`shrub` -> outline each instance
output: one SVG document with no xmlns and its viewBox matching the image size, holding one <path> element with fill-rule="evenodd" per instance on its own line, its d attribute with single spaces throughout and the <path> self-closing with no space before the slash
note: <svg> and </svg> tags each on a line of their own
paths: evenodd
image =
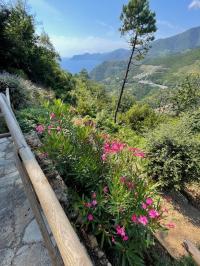
<svg viewBox="0 0 200 266">
<path fill-rule="evenodd" d="M 66 180 L 69 186 L 75 189 L 73 209 L 78 210 L 84 229 L 88 231 L 92 231 L 100 240 L 101 246 L 105 249 L 115 253 L 113 264 L 118 265 L 143 265 L 143 251 L 153 243 L 152 233 L 159 229 L 163 228 L 162 221 L 163 213 L 160 200 L 156 191 L 157 185 L 147 178 L 144 168 L 146 163 L 145 154 L 142 150 L 127 145 L 117 140 L 111 139 L 109 135 L 103 134 L 96 129 L 94 122 L 90 119 L 84 119 L 73 117 L 70 113 L 70 109 L 59 100 L 56 100 L 53 105 L 45 105 L 48 110 L 45 123 L 37 125 L 36 130 L 41 136 L 44 145 L 42 149 L 54 162 Z"/>
<path fill-rule="evenodd" d="M 176 124 L 172 123 L 170 124 L 164 125 L 158 130 L 154 131 L 154 132 L 149 139 L 149 174 L 155 179 L 160 181 L 163 187 L 173 188 L 178 189 L 182 188 L 186 182 L 193 180 L 200 180 L 200 161 L 199 157 L 200 147 L 200 143 L 196 141 L 188 130 L 179 122 Z"/>
<path fill-rule="evenodd" d="M 34 104 L 34 105 L 38 105 L 39 102 L 41 102 L 41 98 L 51 98 L 55 95 L 49 90 L 50 91 L 45 91 L 44 89 L 37 86 L 32 83 L 31 82 L 19 77 L 18 76 L 7 73 L 0 73 L 0 92 L 6 93 L 5 92 L 6 88 L 9 88 L 11 103 L 15 110 L 16 109 L 21 109 Z"/>
<path fill-rule="evenodd" d="M 145 104 L 135 104 L 126 114 L 126 119 L 132 129 L 141 133 L 145 130 L 151 129 L 155 127 L 159 122 L 160 120 L 160 116 L 157 114 L 155 112 L 149 105 Z"/>
</svg>

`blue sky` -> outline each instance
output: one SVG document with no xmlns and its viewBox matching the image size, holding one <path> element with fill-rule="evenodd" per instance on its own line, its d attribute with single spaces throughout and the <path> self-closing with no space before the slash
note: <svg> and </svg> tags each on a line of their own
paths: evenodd
<svg viewBox="0 0 200 266">
<path fill-rule="evenodd" d="M 119 48 L 126 48 L 127 44 L 125 40 L 121 38 L 118 29 L 120 25 L 120 21 L 119 18 L 123 4 L 127 4 L 128 0 L 27 0 L 31 13 L 35 14 L 38 23 L 37 27 L 39 32 L 43 29 L 48 33 L 57 51 L 64 57 L 69 57 L 75 54 L 79 54 L 87 52 L 104 52 L 113 50 Z M 156 12 L 158 30 L 156 34 L 156 38 L 164 38 L 181 32 L 192 27 L 200 26 L 200 0 L 150 0 L 151 9 Z"/>
</svg>

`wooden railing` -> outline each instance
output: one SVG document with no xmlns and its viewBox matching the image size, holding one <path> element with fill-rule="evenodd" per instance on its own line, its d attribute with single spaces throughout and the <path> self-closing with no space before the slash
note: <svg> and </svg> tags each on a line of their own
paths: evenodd
<svg viewBox="0 0 200 266">
<path fill-rule="evenodd" d="M 11 106 L 9 92 L 6 88 L 6 95 L 0 92 L 0 105 L 1 115 L 5 120 L 10 133 L 0 134 L 0 138 L 11 136 L 14 143 L 16 158 L 16 165 L 22 179 L 23 184 L 32 209 L 39 227 L 50 256 L 52 260 L 52 264 L 58 266 L 62 265 L 77 266 L 88 266 L 92 265 L 91 261 L 86 251 L 70 223 L 55 194 L 43 172 L 35 158 L 25 139 L 13 112 Z M 56 248 L 53 244 L 50 233 L 48 230 L 46 222 L 48 223 L 56 243 Z"/>
</svg>

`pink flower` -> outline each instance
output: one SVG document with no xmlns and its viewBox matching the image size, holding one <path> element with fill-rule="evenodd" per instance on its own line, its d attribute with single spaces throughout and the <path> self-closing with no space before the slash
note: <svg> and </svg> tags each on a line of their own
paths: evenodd
<svg viewBox="0 0 200 266">
<path fill-rule="evenodd" d="M 137 157 L 144 158 L 145 157 L 145 153 L 143 152 L 137 152 L 133 154 L 133 155 Z"/>
<path fill-rule="evenodd" d="M 45 127 L 43 125 L 40 125 L 36 126 L 36 129 L 37 133 L 41 134 L 45 131 Z"/>
<path fill-rule="evenodd" d="M 105 193 L 108 193 L 109 189 L 108 191 L 108 186 L 105 186 L 103 189 L 104 194 Z"/>
<path fill-rule="evenodd" d="M 120 176 L 120 182 L 124 184 L 126 181 L 126 177 L 122 176 L 121 178 Z"/>
<path fill-rule="evenodd" d="M 175 228 L 176 225 L 174 224 L 176 223 L 170 222 L 169 223 L 165 225 L 169 228 Z"/>
<path fill-rule="evenodd" d="M 137 217 L 134 213 L 131 218 L 132 222 L 137 223 Z"/>
<path fill-rule="evenodd" d="M 61 127 L 59 126 L 57 126 L 57 132 L 60 132 L 61 131 Z"/>
<path fill-rule="evenodd" d="M 92 198 L 95 199 L 96 197 L 96 193 L 94 191 L 92 194 Z"/>
<path fill-rule="evenodd" d="M 116 230 L 117 234 L 121 236 L 122 237 L 124 237 L 126 235 L 125 230 L 125 228 L 123 227 L 119 227 L 121 226 L 117 225 Z"/>
<path fill-rule="evenodd" d="M 92 200 L 91 204 L 93 205 L 91 206 L 96 206 L 97 205 L 97 201 L 96 200 Z"/>
<path fill-rule="evenodd" d="M 106 159 L 106 154 L 104 153 L 101 157 L 102 161 L 105 161 Z"/>
<path fill-rule="evenodd" d="M 147 198 L 146 201 L 147 206 L 148 205 L 152 205 L 153 203 L 153 202 L 152 198 Z"/>
<path fill-rule="evenodd" d="M 147 208 L 147 204 L 143 203 L 142 204 L 142 208 L 145 209 Z"/>
<path fill-rule="evenodd" d="M 94 219 L 93 215 L 92 214 L 88 214 L 87 218 L 89 222 L 90 221 L 93 221 Z"/>
<path fill-rule="evenodd" d="M 89 202 L 88 203 L 84 203 L 84 206 L 89 208 L 93 205 Z"/>
<path fill-rule="evenodd" d="M 55 113 L 51 113 L 50 115 L 50 119 L 54 119 L 56 117 Z"/>
<path fill-rule="evenodd" d="M 115 243 L 115 239 L 113 235 L 112 237 L 111 240 L 114 244 Z"/>
<path fill-rule="evenodd" d="M 123 241 L 127 241 L 129 239 L 127 235 L 126 234 L 123 238 Z"/>
<path fill-rule="evenodd" d="M 146 224 L 147 226 L 148 220 L 146 216 L 142 216 L 140 215 L 139 219 L 138 217 L 138 222 L 145 226 Z"/>
<path fill-rule="evenodd" d="M 134 186 L 133 182 L 130 182 L 130 181 L 126 183 L 127 186 L 130 190 L 134 188 Z"/>
<path fill-rule="evenodd" d="M 149 213 L 149 217 L 153 219 L 158 217 L 159 215 L 159 214 L 156 210 L 152 209 L 150 211 L 149 209 L 148 215 Z"/>
</svg>

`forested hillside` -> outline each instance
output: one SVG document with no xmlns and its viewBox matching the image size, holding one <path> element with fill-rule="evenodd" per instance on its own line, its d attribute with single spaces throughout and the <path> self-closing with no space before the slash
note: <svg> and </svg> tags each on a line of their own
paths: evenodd
<svg viewBox="0 0 200 266">
<path fill-rule="evenodd" d="M 127 86 L 127 90 L 131 91 L 135 95 L 138 100 L 140 100 L 144 98 L 150 94 L 156 93 L 160 89 L 167 90 L 176 87 L 179 82 L 187 75 L 194 73 L 198 74 L 200 71 L 200 48 L 195 49 L 182 53 L 154 58 L 148 58 L 144 60 L 136 66 L 132 66 Z M 120 85 L 120 80 L 122 80 L 125 70 L 126 65 L 126 61 L 121 61 L 117 62 L 105 62 L 94 69 L 90 74 L 91 78 L 104 84 L 105 84 L 108 92 L 115 92 L 119 89 Z"/>
</svg>

